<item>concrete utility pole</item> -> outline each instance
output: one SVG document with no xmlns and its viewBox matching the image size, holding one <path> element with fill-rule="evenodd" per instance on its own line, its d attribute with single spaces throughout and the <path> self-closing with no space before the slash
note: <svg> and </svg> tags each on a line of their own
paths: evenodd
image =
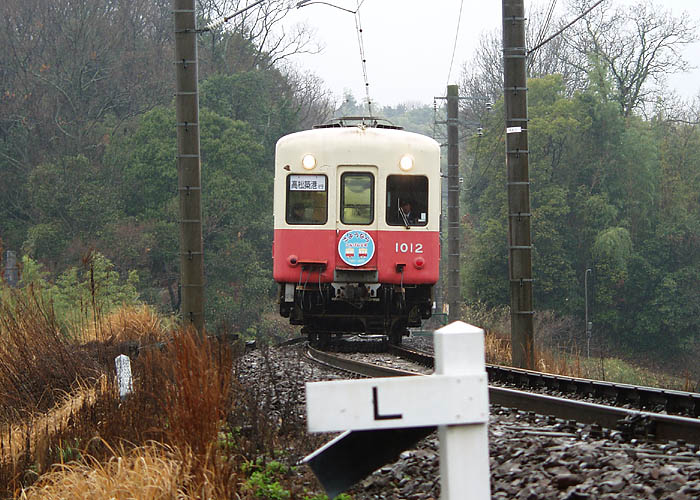
<svg viewBox="0 0 700 500">
<path fill-rule="evenodd" d="M 182 290 L 182 298 L 181 311 L 184 324 L 193 324 L 201 334 L 204 328 L 204 275 L 201 204 L 201 177 L 198 88 L 198 60 L 196 38 L 195 0 L 172 0 L 175 30 L 175 44 L 177 135 L 178 152 L 177 156 L 180 215 L 180 278 Z"/>
<path fill-rule="evenodd" d="M 528 134 L 527 87 L 524 0 L 503 0 L 502 6 L 503 26 L 504 92 L 506 116 L 506 157 L 509 225 L 509 272 L 511 299 L 511 343 L 513 366 L 534 369 L 535 361 L 533 316 L 533 294 L 530 191 L 528 159 Z"/>
<path fill-rule="evenodd" d="M 3 273 L 3 279 L 9 286 L 13 287 L 17 287 L 19 282 L 19 270 L 17 264 L 17 260 L 15 252 L 7 250 L 5 254 L 5 269 Z"/>
<path fill-rule="evenodd" d="M 448 141 L 448 288 L 449 322 L 459 320 L 460 288 L 459 259 L 460 255 L 459 196 L 459 168 L 458 145 L 458 111 L 459 97 L 457 85 L 447 85 L 447 119 Z"/>
</svg>

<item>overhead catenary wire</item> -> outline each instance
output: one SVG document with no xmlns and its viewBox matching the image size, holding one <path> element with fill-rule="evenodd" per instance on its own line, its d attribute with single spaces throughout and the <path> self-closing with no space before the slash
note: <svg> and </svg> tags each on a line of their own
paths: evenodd
<svg viewBox="0 0 700 500">
<path fill-rule="evenodd" d="M 366 59 L 363 40 L 363 32 L 360 14 L 360 8 L 364 0 L 358 0 L 357 6 L 354 14 L 360 54 L 366 97 L 369 117 L 373 116 L 372 113 L 371 100 L 369 88 L 369 82 L 367 74 Z"/>
<path fill-rule="evenodd" d="M 462 12 L 464 0 L 461 0 L 457 23 L 457 25 L 454 43 L 447 77 L 446 86 L 449 85 L 450 78 L 457 46 L 460 27 L 461 24 Z"/>
<path fill-rule="evenodd" d="M 539 31 L 536 38 L 535 37 L 534 45 L 539 45 L 544 39 L 549 29 L 555 8 L 556 6 L 557 0 L 551 0 L 543 23 L 540 27 Z"/>
<path fill-rule="evenodd" d="M 351 13 L 354 15 L 355 24 L 359 50 L 366 97 L 368 112 L 368 116 L 372 118 L 372 103 L 370 95 L 365 52 L 363 37 L 363 31 L 360 14 L 360 9 L 365 0 L 357 0 L 355 11 L 328 2 L 316 0 L 301 0 L 297 2 L 296 7 L 299 8 L 309 5 L 316 4 L 323 4 Z"/>
<path fill-rule="evenodd" d="M 572 21 L 563 27 L 551 36 L 545 40 L 538 44 L 527 52 L 528 57 L 537 50 L 561 34 L 567 29 L 584 17 L 599 5 L 603 3 L 606 0 L 600 0 L 593 5 L 582 13 Z"/>
</svg>

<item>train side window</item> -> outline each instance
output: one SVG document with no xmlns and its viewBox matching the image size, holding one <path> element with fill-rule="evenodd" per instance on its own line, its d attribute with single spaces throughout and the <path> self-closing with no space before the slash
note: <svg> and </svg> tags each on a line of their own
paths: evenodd
<svg viewBox="0 0 700 500">
<path fill-rule="evenodd" d="M 387 225 L 404 226 L 425 226 L 428 222 L 428 180 L 426 176 L 406 175 L 391 175 L 387 177 L 386 186 L 387 197 L 386 202 L 386 221 Z"/>
<path fill-rule="evenodd" d="M 327 212 L 328 196 L 327 177 L 324 175 L 301 175 L 293 174 L 287 176 L 286 205 L 286 222 L 289 224 L 306 224 L 321 225 L 327 223 Z"/>
<path fill-rule="evenodd" d="M 371 224 L 374 219 L 374 177 L 371 173 L 361 172 L 348 172 L 341 175 L 341 221 L 345 224 L 360 224 L 364 225 Z"/>
</svg>

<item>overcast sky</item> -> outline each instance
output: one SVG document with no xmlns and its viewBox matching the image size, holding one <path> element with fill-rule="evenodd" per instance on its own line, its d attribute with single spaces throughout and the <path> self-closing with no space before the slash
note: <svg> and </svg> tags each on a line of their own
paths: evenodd
<svg viewBox="0 0 700 500">
<path fill-rule="evenodd" d="M 464 62 L 469 60 L 480 36 L 483 32 L 501 28 L 501 0 L 464 0 L 457 44 L 449 80 L 448 76 L 458 23 L 461 0 L 364 0 L 360 9 L 368 81 L 372 101 L 381 105 L 394 105 L 406 102 L 432 103 L 433 97 L 445 95 L 447 84 L 457 83 Z M 324 47 L 321 54 L 295 56 L 293 62 L 298 68 L 316 73 L 341 100 L 344 89 L 350 90 L 359 102 L 365 98 L 365 88 L 354 15 L 323 4 L 314 4 L 295 10 L 289 22 L 305 22 L 316 31 L 316 38 Z M 700 94 L 700 69 L 695 69 L 692 73 L 671 77 L 668 84 L 681 95 L 690 98 Z M 656 0 L 676 16 L 686 13 L 700 24 L 700 0 Z M 700 66 L 700 42 L 685 48 L 685 57 L 695 66 Z M 353 10 L 357 4 L 356 0 L 329 0 L 327 2 Z M 535 2 L 539 4 L 550 3 L 545 0 L 525 0 L 526 10 Z M 627 0 L 607 0 L 611 2 L 626 4 Z"/>
</svg>

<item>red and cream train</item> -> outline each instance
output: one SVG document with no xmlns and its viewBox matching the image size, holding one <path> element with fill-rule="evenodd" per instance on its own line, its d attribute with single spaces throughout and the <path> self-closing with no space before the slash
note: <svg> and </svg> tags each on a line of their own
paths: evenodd
<svg viewBox="0 0 700 500">
<path fill-rule="evenodd" d="M 392 343 L 399 343 L 409 327 L 420 326 L 422 320 L 430 317 L 433 303 L 432 290 L 439 277 L 441 188 L 439 144 L 431 138 L 379 123 L 376 119 L 346 118 L 283 137 L 277 143 L 275 159 L 273 273 L 279 288 L 280 313 L 293 324 L 301 325 L 311 341 L 345 333 L 386 334 Z"/>
</svg>

